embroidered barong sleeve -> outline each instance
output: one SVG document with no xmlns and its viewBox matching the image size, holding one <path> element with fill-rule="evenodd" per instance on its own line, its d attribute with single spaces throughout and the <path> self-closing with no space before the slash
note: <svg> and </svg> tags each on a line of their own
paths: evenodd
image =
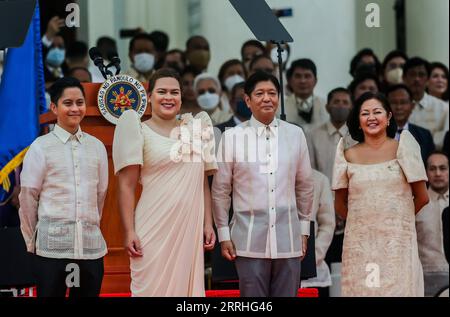
<svg viewBox="0 0 450 317">
<path fill-rule="evenodd" d="M 301 234 L 308 236 L 310 235 L 310 223 L 312 215 L 312 209 L 314 185 L 310 161 L 310 157 L 308 151 L 306 139 L 302 130 L 299 135 L 300 141 L 300 155 L 297 163 L 296 178 L 295 189 L 297 205 L 298 215 L 300 220 L 301 230 Z"/>
<path fill-rule="evenodd" d="M 23 162 L 23 166 L 20 179 L 21 179 L 21 190 L 19 196 L 20 207 L 19 210 L 20 224 L 21 230 L 28 252 L 35 253 L 35 234 L 38 217 L 38 207 L 39 197 L 44 180 L 45 166 L 45 158 L 40 148 L 33 143 L 26 154 Z"/>
</svg>

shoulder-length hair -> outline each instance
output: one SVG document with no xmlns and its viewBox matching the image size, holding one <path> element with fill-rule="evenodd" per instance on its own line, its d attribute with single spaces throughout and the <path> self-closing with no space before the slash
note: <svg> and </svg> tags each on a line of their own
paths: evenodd
<svg viewBox="0 0 450 317">
<path fill-rule="evenodd" d="M 397 131 L 397 126 L 393 116 L 393 113 L 389 103 L 385 96 L 383 94 L 379 93 L 366 92 L 357 99 L 349 115 L 347 120 L 347 124 L 351 137 L 355 140 L 359 142 L 364 142 L 364 135 L 363 131 L 360 127 L 360 123 L 359 116 L 361 108 L 364 102 L 373 99 L 378 100 L 386 111 L 388 115 L 391 113 L 391 118 L 389 122 L 389 126 L 387 128 L 387 136 L 394 139 Z"/>
</svg>

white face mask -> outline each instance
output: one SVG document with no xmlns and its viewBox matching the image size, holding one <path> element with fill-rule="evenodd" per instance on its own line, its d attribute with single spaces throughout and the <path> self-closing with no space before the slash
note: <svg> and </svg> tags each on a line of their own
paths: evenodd
<svg viewBox="0 0 450 317">
<path fill-rule="evenodd" d="M 214 109 L 218 106 L 220 99 L 219 95 L 214 93 L 215 94 L 212 94 L 208 92 L 207 92 L 203 94 L 199 96 L 198 95 L 197 101 L 201 109 L 205 111 L 209 111 Z"/>
<path fill-rule="evenodd" d="M 245 81 L 245 79 L 239 75 L 237 74 L 232 76 L 231 76 L 226 79 L 224 84 L 225 84 L 226 87 L 228 92 L 231 92 L 233 87 L 237 84 Z"/>
<path fill-rule="evenodd" d="M 155 61 L 155 57 L 153 54 L 145 53 L 139 53 L 141 54 L 136 54 L 134 57 L 134 66 L 137 71 L 141 73 L 146 73 L 153 69 Z"/>
<path fill-rule="evenodd" d="M 399 84 L 403 83 L 403 69 L 399 67 L 386 72 L 386 80 L 391 84 Z"/>
<path fill-rule="evenodd" d="M 279 48 L 275 47 L 271 50 L 271 54 L 270 55 L 272 60 L 274 64 L 278 65 L 278 49 Z M 282 53 L 281 54 L 283 64 L 286 63 L 286 62 L 288 58 L 288 54 L 287 49 L 284 48 Z"/>
</svg>

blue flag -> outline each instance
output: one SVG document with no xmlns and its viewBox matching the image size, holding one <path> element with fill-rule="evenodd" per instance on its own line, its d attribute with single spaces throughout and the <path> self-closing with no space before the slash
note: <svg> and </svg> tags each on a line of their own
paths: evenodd
<svg viewBox="0 0 450 317">
<path fill-rule="evenodd" d="M 6 199 L 11 191 L 11 182 L 15 168 L 20 165 L 29 146 L 39 135 L 39 114 L 45 110 L 45 81 L 43 71 L 39 8 L 37 4 L 25 41 L 21 47 L 8 49 L 4 61 L 4 69 L 0 85 L 0 203 Z"/>
</svg>

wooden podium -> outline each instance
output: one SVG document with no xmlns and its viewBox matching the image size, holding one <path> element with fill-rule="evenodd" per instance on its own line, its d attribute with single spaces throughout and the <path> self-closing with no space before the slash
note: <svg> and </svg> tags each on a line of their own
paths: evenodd
<svg viewBox="0 0 450 317">
<path fill-rule="evenodd" d="M 97 94 L 101 84 L 82 84 L 85 90 L 87 110 L 81 125 L 83 131 L 97 138 L 104 143 L 108 154 L 109 176 L 108 188 L 101 221 L 101 230 L 106 241 L 108 249 L 108 253 L 104 259 L 104 264 L 105 272 L 102 286 L 101 293 L 125 293 L 130 291 L 130 280 L 129 258 L 124 248 L 124 242 L 123 229 L 118 208 L 117 195 L 117 179 L 114 175 L 112 156 L 112 145 L 115 126 L 104 119 L 97 106 Z M 40 124 L 49 124 L 56 123 L 56 117 L 51 111 L 40 116 Z M 152 109 L 148 106 L 144 115 L 144 119 L 150 118 Z M 136 195 L 139 197 L 142 188 L 138 188 Z M 147 83 L 145 86 L 147 90 Z"/>
</svg>

